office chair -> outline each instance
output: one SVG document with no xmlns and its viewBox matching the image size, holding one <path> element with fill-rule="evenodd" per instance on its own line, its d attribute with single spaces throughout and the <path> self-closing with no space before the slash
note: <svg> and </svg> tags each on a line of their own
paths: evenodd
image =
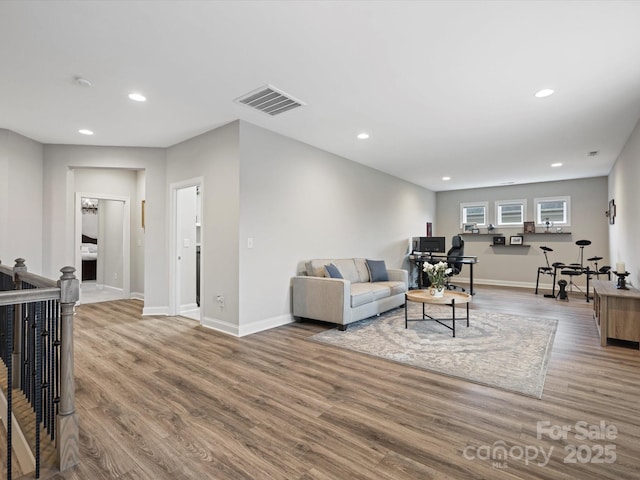
<svg viewBox="0 0 640 480">
<path fill-rule="evenodd" d="M 460 274 L 463 265 L 462 258 L 464 255 L 464 242 L 461 236 L 457 235 L 452 237 L 452 246 L 447 253 L 447 262 L 450 269 L 451 267 L 451 272 L 447 279 L 446 288 L 449 290 L 458 288 L 464 292 L 464 288 L 450 283 L 451 276 Z"/>
</svg>

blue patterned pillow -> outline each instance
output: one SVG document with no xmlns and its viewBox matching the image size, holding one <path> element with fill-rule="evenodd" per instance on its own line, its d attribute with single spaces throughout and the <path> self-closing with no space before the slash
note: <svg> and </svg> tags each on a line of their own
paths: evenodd
<svg viewBox="0 0 640 480">
<path fill-rule="evenodd" d="M 388 281 L 389 277 L 384 260 L 371 260 L 367 259 L 366 262 L 369 270 L 370 276 L 370 281 L 373 282 L 384 281 Z"/>
<path fill-rule="evenodd" d="M 333 264 L 329 264 L 324 266 L 328 277 L 333 278 L 343 279 L 343 277 L 337 266 Z"/>
</svg>

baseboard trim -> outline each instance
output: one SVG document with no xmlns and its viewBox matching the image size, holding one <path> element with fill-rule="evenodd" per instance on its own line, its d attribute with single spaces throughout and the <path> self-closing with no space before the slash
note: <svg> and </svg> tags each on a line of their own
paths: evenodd
<svg viewBox="0 0 640 480">
<path fill-rule="evenodd" d="M 291 314 L 285 314 L 250 323 L 246 325 L 238 325 L 227 322 L 221 320 L 208 317 L 203 318 L 201 325 L 207 328 L 238 337 L 241 337 L 267 330 L 273 328 L 289 324 L 295 321 Z"/>
<path fill-rule="evenodd" d="M 144 293 L 136 292 L 132 292 L 130 295 L 130 299 L 132 299 L 144 301 Z"/>
<path fill-rule="evenodd" d="M 247 335 L 248 335 L 273 328 L 296 322 L 291 314 L 285 314 L 250 323 L 246 325 L 241 325 L 239 329 L 241 337 Z"/>
<path fill-rule="evenodd" d="M 168 314 L 168 307 L 164 306 L 158 307 L 145 307 L 147 306 L 143 307 L 142 315 L 145 316 L 167 316 Z"/>
<path fill-rule="evenodd" d="M 181 305 L 179 314 L 181 315 L 188 314 L 195 312 L 199 310 L 197 303 L 193 303 L 189 304 Z"/>
</svg>

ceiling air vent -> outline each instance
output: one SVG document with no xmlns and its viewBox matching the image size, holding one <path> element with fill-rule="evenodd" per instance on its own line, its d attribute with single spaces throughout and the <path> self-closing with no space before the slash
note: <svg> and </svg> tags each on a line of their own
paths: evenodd
<svg viewBox="0 0 640 480">
<path fill-rule="evenodd" d="M 238 98 L 235 101 L 262 112 L 274 116 L 295 108 L 305 105 L 305 103 L 290 96 L 270 85 L 267 85 Z"/>
</svg>

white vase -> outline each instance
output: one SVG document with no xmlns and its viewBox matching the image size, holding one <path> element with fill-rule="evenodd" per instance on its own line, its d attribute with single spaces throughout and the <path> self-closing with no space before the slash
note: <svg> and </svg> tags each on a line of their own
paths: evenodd
<svg viewBox="0 0 640 480">
<path fill-rule="evenodd" d="M 445 296 L 444 295 L 444 287 L 438 287 L 432 286 L 429 291 L 432 296 L 437 298 Z"/>
</svg>

